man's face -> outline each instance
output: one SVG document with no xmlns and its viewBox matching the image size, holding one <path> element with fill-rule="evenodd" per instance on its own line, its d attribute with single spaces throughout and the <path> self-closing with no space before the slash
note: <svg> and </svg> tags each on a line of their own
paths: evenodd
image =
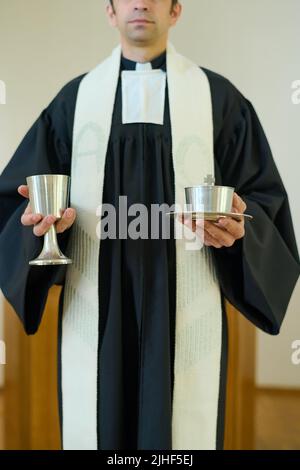
<svg viewBox="0 0 300 470">
<path fill-rule="evenodd" d="M 163 37 L 167 37 L 169 28 L 175 24 L 181 13 L 181 4 L 176 4 L 172 9 L 172 0 L 113 0 L 113 7 L 110 5 L 107 6 L 107 13 L 109 18 L 110 24 L 118 29 L 122 38 L 131 44 L 140 45 L 140 46 L 153 45 Z"/>
</svg>

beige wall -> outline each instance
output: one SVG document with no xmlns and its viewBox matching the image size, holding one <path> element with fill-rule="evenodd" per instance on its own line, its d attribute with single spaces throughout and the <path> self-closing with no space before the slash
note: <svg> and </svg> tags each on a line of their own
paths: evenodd
<svg viewBox="0 0 300 470">
<path fill-rule="evenodd" d="M 291 83 L 300 77 L 299 49 L 300 37 L 299 19 L 300 15 L 300 1 L 296 0 L 185 0 L 183 17 L 170 37 L 179 51 L 195 61 L 228 77 L 252 102 L 261 120 L 272 148 L 276 162 L 289 192 L 298 240 L 300 240 L 300 211 L 295 210 L 299 200 L 299 148 L 298 133 L 300 118 L 300 105 L 293 105 L 291 99 Z M 89 70 L 106 56 L 118 40 L 118 36 L 108 25 L 103 13 L 105 1 L 99 0 L 0 0 L 0 79 L 7 83 L 7 105 L 0 105 L 0 172 L 9 159 L 24 134 L 43 109 L 67 81 L 80 74 Z M 282 333 L 279 337 L 271 337 L 258 331 L 257 372 L 257 382 L 263 385 L 300 386 L 300 366 L 293 366 L 290 360 L 292 340 L 300 338 L 300 285 L 291 303 Z"/>
</svg>

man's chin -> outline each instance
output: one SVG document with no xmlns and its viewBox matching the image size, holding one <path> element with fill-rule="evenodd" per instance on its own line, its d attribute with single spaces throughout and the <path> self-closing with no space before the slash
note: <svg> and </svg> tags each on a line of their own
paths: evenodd
<svg viewBox="0 0 300 470">
<path fill-rule="evenodd" d="M 141 43 L 152 43 L 155 39 L 152 35 L 148 34 L 143 34 L 142 32 L 138 32 L 134 34 L 132 34 L 130 35 L 130 39 L 132 42 Z"/>
</svg>

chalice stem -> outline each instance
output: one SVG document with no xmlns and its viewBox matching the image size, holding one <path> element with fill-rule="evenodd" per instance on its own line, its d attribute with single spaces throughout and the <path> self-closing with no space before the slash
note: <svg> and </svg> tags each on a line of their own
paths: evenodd
<svg viewBox="0 0 300 470">
<path fill-rule="evenodd" d="M 60 250 L 58 245 L 56 229 L 55 224 L 52 224 L 48 231 L 45 233 L 44 238 L 44 242 L 42 251 L 40 255 L 41 256 L 46 258 L 46 259 L 50 257 L 59 257 L 63 256 Z"/>
</svg>

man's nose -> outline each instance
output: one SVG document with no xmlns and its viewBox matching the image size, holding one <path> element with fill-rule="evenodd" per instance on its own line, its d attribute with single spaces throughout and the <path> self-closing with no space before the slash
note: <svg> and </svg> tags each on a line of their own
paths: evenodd
<svg viewBox="0 0 300 470">
<path fill-rule="evenodd" d="M 145 1 L 140 0 L 135 3 L 134 9 L 137 10 L 144 10 L 144 11 L 149 9 L 149 7 L 148 2 L 144 0 Z"/>
</svg>

